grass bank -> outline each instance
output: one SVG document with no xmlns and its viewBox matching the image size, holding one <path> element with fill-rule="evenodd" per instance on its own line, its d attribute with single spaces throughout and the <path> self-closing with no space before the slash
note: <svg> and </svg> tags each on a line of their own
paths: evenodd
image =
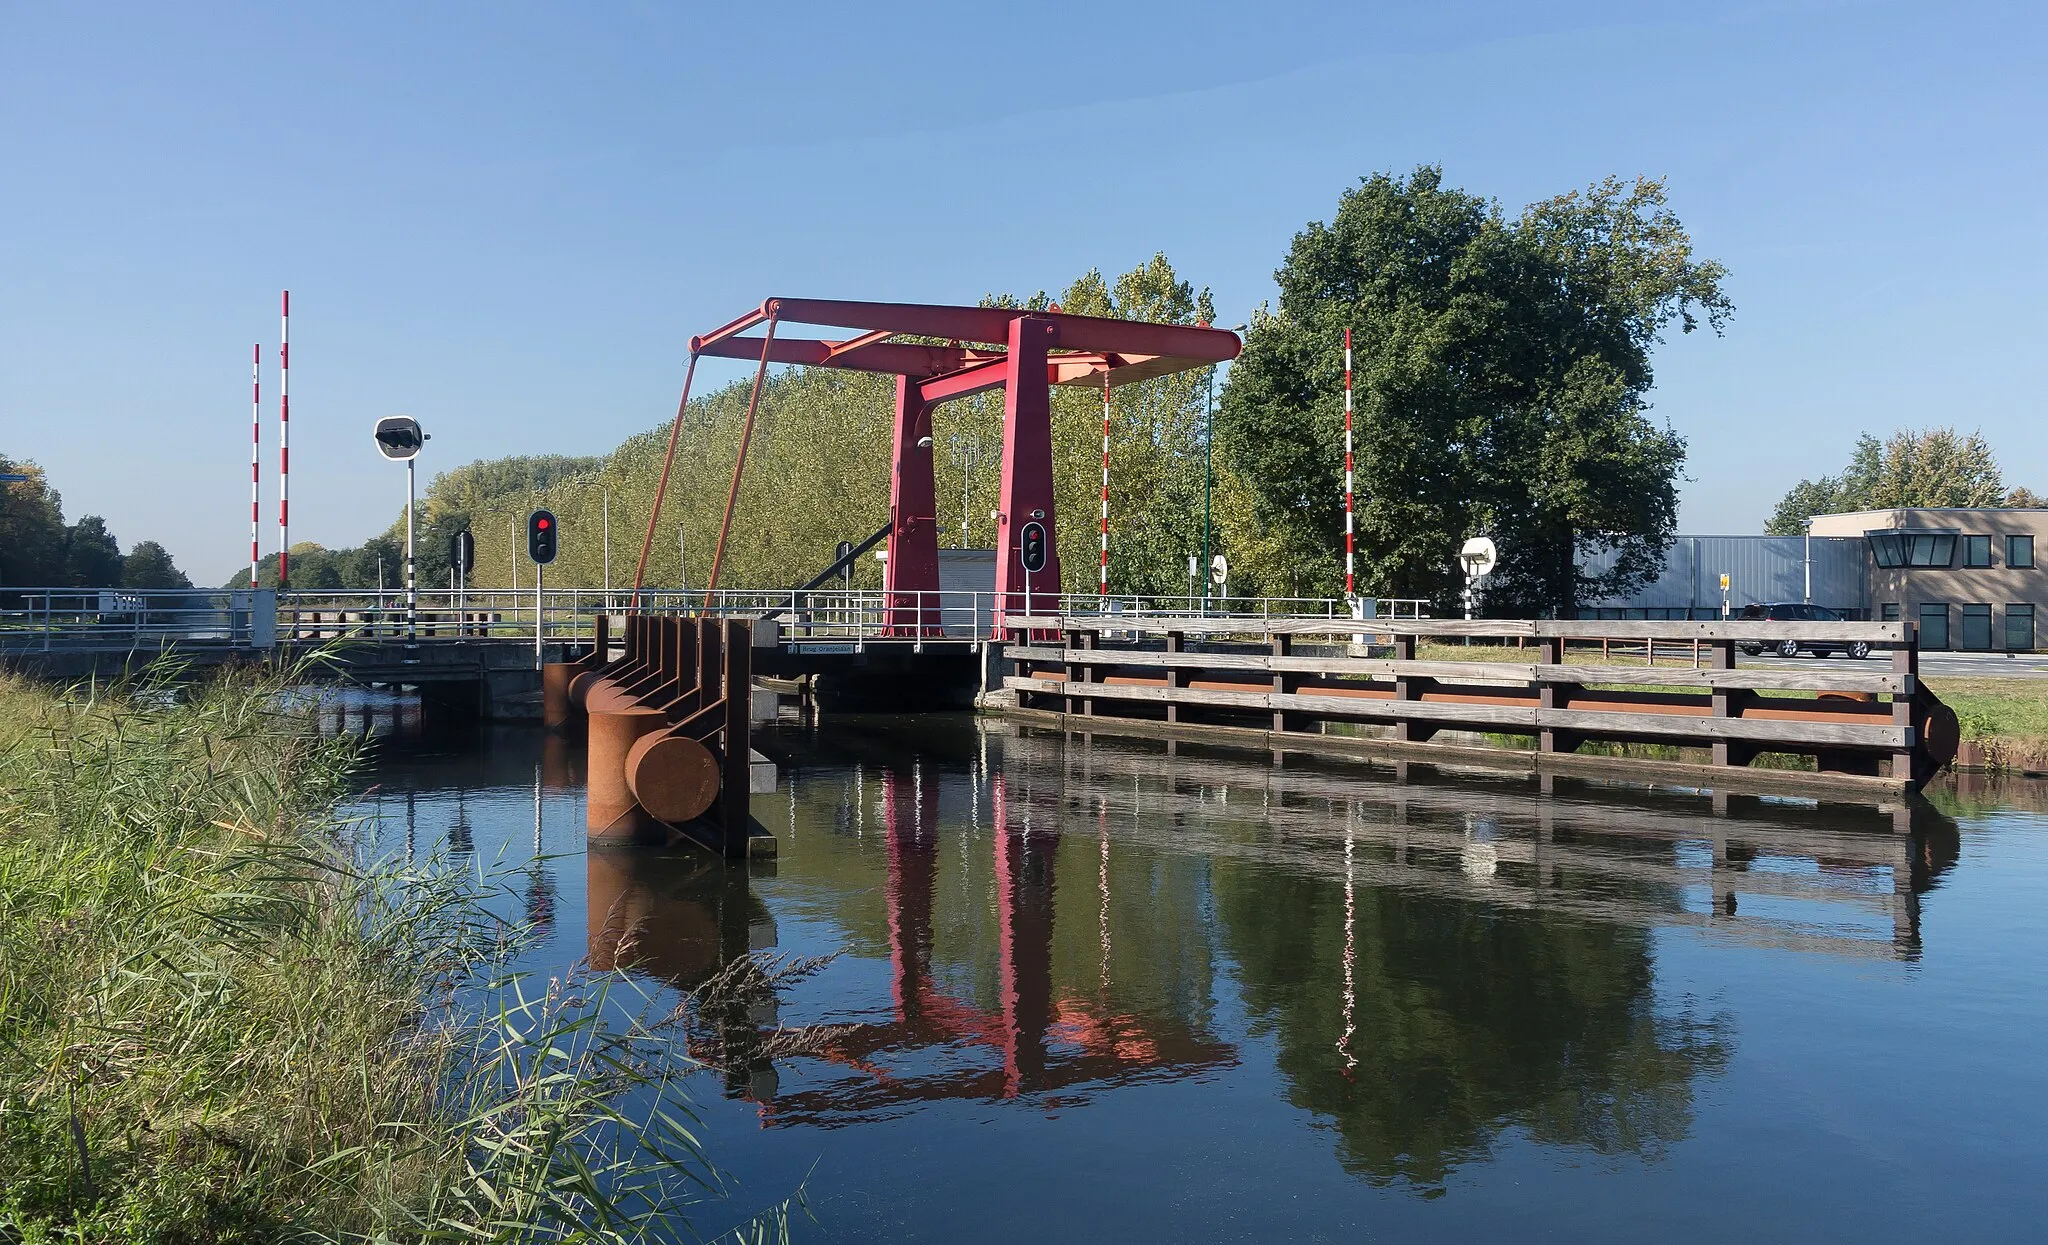
<svg viewBox="0 0 2048 1245">
<path fill-rule="evenodd" d="M 1957 713 L 1964 747 L 1958 764 L 2000 772 L 2048 774 L 2048 680 L 1989 677 L 1927 678 L 1927 685 Z"/>
<path fill-rule="evenodd" d="M 0 676 L 0 1241 L 218 1242 L 424 1240 L 480 1241 L 698 1239 L 698 1219 L 733 1212 L 720 1178 L 697 1147 L 681 1082 L 691 1068 L 671 1034 L 620 1006 L 625 979 L 570 978 L 538 986 L 499 974 L 521 931 L 494 922 L 474 881 L 457 873 L 364 866 L 338 813 L 355 753 L 348 741 L 318 738 L 277 682 L 241 676 L 208 683 L 62 695 Z M 749 1235 L 776 1235 L 783 1207 L 743 1222 Z"/>
</svg>

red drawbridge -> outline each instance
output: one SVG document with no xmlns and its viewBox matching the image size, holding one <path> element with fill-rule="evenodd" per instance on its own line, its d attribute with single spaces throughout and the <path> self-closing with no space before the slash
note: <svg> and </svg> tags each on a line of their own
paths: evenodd
<svg viewBox="0 0 2048 1245">
<path fill-rule="evenodd" d="M 757 369 L 707 589 L 715 591 L 767 367 L 773 363 L 841 368 L 897 376 L 886 584 L 890 629 L 898 635 L 940 635 L 937 518 L 931 412 L 943 402 L 999 388 L 1005 392 L 1002 472 L 997 520 L 996 627 L 1009 609 L 1028 613 L 1027 595 L 1058 599 L 1061 589 L 1052 465 L 1050 385 L 1111 387 L 1231 360 L 1242 346 L 1234 333 L 1209 327 L 1151 323 L 1025 309 L 771 298 L 752 311 L 691 341 L 690 362 L 635 579 L 636 604 L 699 356 L 756 359 Z M 782 337 L 784 323 L 848 330 L 840 339 Z"/>
</svg>

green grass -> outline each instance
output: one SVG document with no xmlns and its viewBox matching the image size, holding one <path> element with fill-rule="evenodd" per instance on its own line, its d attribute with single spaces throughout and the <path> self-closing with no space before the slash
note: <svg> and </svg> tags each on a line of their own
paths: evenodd
<svg viewBox="0 0 2048 1245">
<path fill-rule="evenodd" d="M 1983 749 L 1986 768 L 1997 770 L 2048 770 L 2048 680 L 1989 677 L 1927 678 L 1927 685 L 1958 714 L 1963 741 L 1976 743 Z"/>
<path fill-rule="evenodd" d="M 215 1242 L 426 1240 L 479 1241 L 697 1239 L 702 1217 L 741 1218 L 692 1133 L 676 1019 L 641 1021 L 626 978 L 576 974 L 541 985 L 498 975 L 520 933 L 490 919 L 473 880 L 453 871 L 362 867 L 338 811 L 354 756 L 348 742 L 318 739 L 275 681 L 239 676 L 222 681 L 63 695 L 0 677 L 0 1241 Z M 785 1231 L 787 1204 L 744 1219 L 739 1231 L 756 1237 Z"/>
</svg>

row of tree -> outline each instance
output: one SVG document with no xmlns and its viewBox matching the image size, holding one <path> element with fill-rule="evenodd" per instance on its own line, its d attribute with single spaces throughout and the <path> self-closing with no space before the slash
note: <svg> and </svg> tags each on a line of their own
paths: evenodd
<svg viewBox="0 0 2048 1245">
<path fill-rule="evenodd" d="M 1405 177 L 1375 175 L 1341 197 L 1334 219 L 1306 227 L 1279 268 L 1279 306 L 1256 314 L 1219 396 L 1213 368 L 1120 387 L 1112 397 L 1111 589 L 1119 593 L 1178 594 L 1189 590 L 1188 560 L 1205 542 L 1231 557 L 1233 594 L 1334 596 L 1343 590 L 1343 330 L 1354 339 L 1358 592 L 1452 604 L 1461 585 L 1455 553 L 1469 535 L 1491 534 L 1505 556 L 1488 596 L 1494 610 L 1530 614 L 1567 611 L 1587 596 L 1625 593 L 1657 572 L 1673 533 L 1685 440 L 1647 417 L 1651 350 L 1667 326 L 1722 328 L 1731 312 L 1721 264 L 1698 258 L 1659 181 L 1610 179 L 1508 215 L 1498 203 L 1444 185 L 1439 168 L 1424 167 Z M 893 391 L 889 378 L 825 369 L 789 369 L 769 376 L 721 576 L 726 587 L 792 587 L 831 562 L 836 542 L 865 537 L 887 519 Z M 567 587 L 631 584 L 668 436 L 663 424 L 598 459 L 507 460 L 473 464 L 435 480 L 421 509 L 421 584 L 446 584 L 446 533 L 467 524 L 479 540 L 476 585 L 502 588 L 532 573 L 522 566 L 525 512 L 544 505 L 562 518 L 562 553 L 549 581 Z M 703 586 L 712 560 L 749 391 L 745 381 L 693 400 L 645 575 L 648 584 Z M 954 544 L 988 546 L 1000 477 L 1001 393 L 988 393 L 940 407 L 933 427 L 943 530 Z M 1052 400 L 1058 542 L 1070 590 L 1091 587 L 1101 408 L 1097 389 L 1057 389 Z M 1091 270 L 1054 296 L 991 295 L 983 302 L 1186 324 L 1213 321 L 1213 303 L 1161 254 L 1112 280 Z M 355 551 L 294 553 L 293 587 L 369 587 L 401 580 L 395 530 Z M 1618 548 L 1611 571 L 1586 576 L 1579 554 Z"/>
<path fill-rule="evenodd" d="M 1901 429 L 1883 442 L 1868 433 L 1858 438 L 1848 464 L 1841 473 L 1812 480 L 1803 479 L 1779 501 L 1764 529 L 1771 535 L 1801 535 L 1807 530 L 1807 522 L 1813 515 L 1897 508 L 2035 508 L 2048 506 L 2048 500 L 2022 486 L 2008 489 L 1994 451 L 1979 432 L 1964 434 L 1949 426 L 1918 431 Z"/>
<path fill-rule="evenodd" d="M 451 540 L 456 532 L 473 527 L 490 532 L 493 513 L 509 516 L 513 507 L 555 483 L 588 472 L 603 459 L 552 455 L 477 461 L 438 475 L 426 491 L 415 532 L 416 579 L 423 589 L 449 585 Z M 315 542 L 300 542 L 291 547 L 290 586 L 301 591 L 402 589 L 405 571 L 404 516 L 402 511 L 387 530 L 357 546 L 331 550 Z M 275 552 L 264 556 L 258 566 L 258 586 L 276 587 L 279 558 Z M 239 568 L 224 586 L 237 590 L 249 586 L 250 570 Z M 513 521 L 523 530 L 524 510 Z"/>
<path fill-rule="evenodd" d="M 0 481 L 0 590 L 25 587 L 167 589 L 192 587 L 162 544 L 152 540 L 137 541 L 125 554 L 100 515 L 84 515 L 75 522 L 65 522 L 60 494 L 50 486 L 45 471 L 37 463 L 0 457 L 0 475 L 23 475 L 27 479 Z"/>
<path fill-rule="evenodd" d="M 837 542 L 865 538 L 887 520 L 894 388 L 891 378 L 831 369 L 792 369 L 769 374 L 720 577 L 725 586 L 788 588 L 831 563 Z M 488 589 L 532 584 L 524 537 L 526 514 L 545 506 L 561 519 L 560 555 L 548 582 L 565 587 L 625 586 L 633 580 L 669 435 L 664 424 L 634 437 L 601 459 L 505 460 L 472 464 L 434 479 L 422 501 L 417 549 L 422 586 L 446 586 L 448 535 L 467 525 L 477 539 L 477 566 L 470 583 Z M 1121 387 L 1112 395 L 1112 585 L 1117 591 L 1162 594 L 1188 591 L 1186 558 L 1202 546 L 1203 420 L 1214 376 L 1205 370 Z M 644 575 L 648 585 L 705 585 L 714 556 L 751 381 L 694 398 L 684 416 L 681 443 Z M 983 548 L 992 543 L 1001 465 L 1002 395 L 998 391 L 948 403 L 935 413 L 935 457 L 942 543 Z M 1053 423 L 1059 550 L 1073 587 L 1095 563 L 1095 512 L 1101 425 L 1100 389 L 1055 389 Z M 1207 290 L 1195 290 L 1162 254 L 1113 280 L 1091 270 L 1056 294 L 990 295 L 983 303 L 1181 323 L 1209 322 L 1215 314 Z M 374 586 L 374 563 L 338 569 L 344 587 Z M 867 560 L 857 570 L 858 584 L 879 584 L 879 565 Z M 313 587 L 295 550 L 292 586 Z M 403 572 L 387 562 L 386 583 Z M 384 539 L 402 540 L 402 521 Z"/>
</svg>

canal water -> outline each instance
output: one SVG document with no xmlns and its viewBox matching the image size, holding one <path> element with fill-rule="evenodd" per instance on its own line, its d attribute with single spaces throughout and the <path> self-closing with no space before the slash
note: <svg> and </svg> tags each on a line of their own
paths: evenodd
<svg viewBox="0 0 2048 1245">
<path fill-rule="evenodd" d="M 380 736 L 360 801 L 384 853 L 447 856 L 504 884 L 511 914 L 536 926 L 522 962 L 545 978 L 587 961 L 624 968 L 669 1002 L 749 952 L 835 958 L 776 1000 L 723 1015 L 696 1093 L 707 1149 L 756 1204 L 803 1187 L 812 1213 L 799 1238 L 840 1241 L 1249 1240 L 2039 1240 L 2047 1210 L 2048 786 L 1962 778 L 1904 806 L 1877 808 L 1634 788 L 1323 762 L 1108 738 L 1063 738 L 969 716 L 779 722 L 757 744 L 780 763 L 779 787 L 754 805 L 781 848 L 774 865 L 731 869 L 689 851 L 585 850 L 580 748 L 531 728 L 423 729 L 416 703 L 361 693 L 329 704 L 330 726 Z"/>
</svg>

